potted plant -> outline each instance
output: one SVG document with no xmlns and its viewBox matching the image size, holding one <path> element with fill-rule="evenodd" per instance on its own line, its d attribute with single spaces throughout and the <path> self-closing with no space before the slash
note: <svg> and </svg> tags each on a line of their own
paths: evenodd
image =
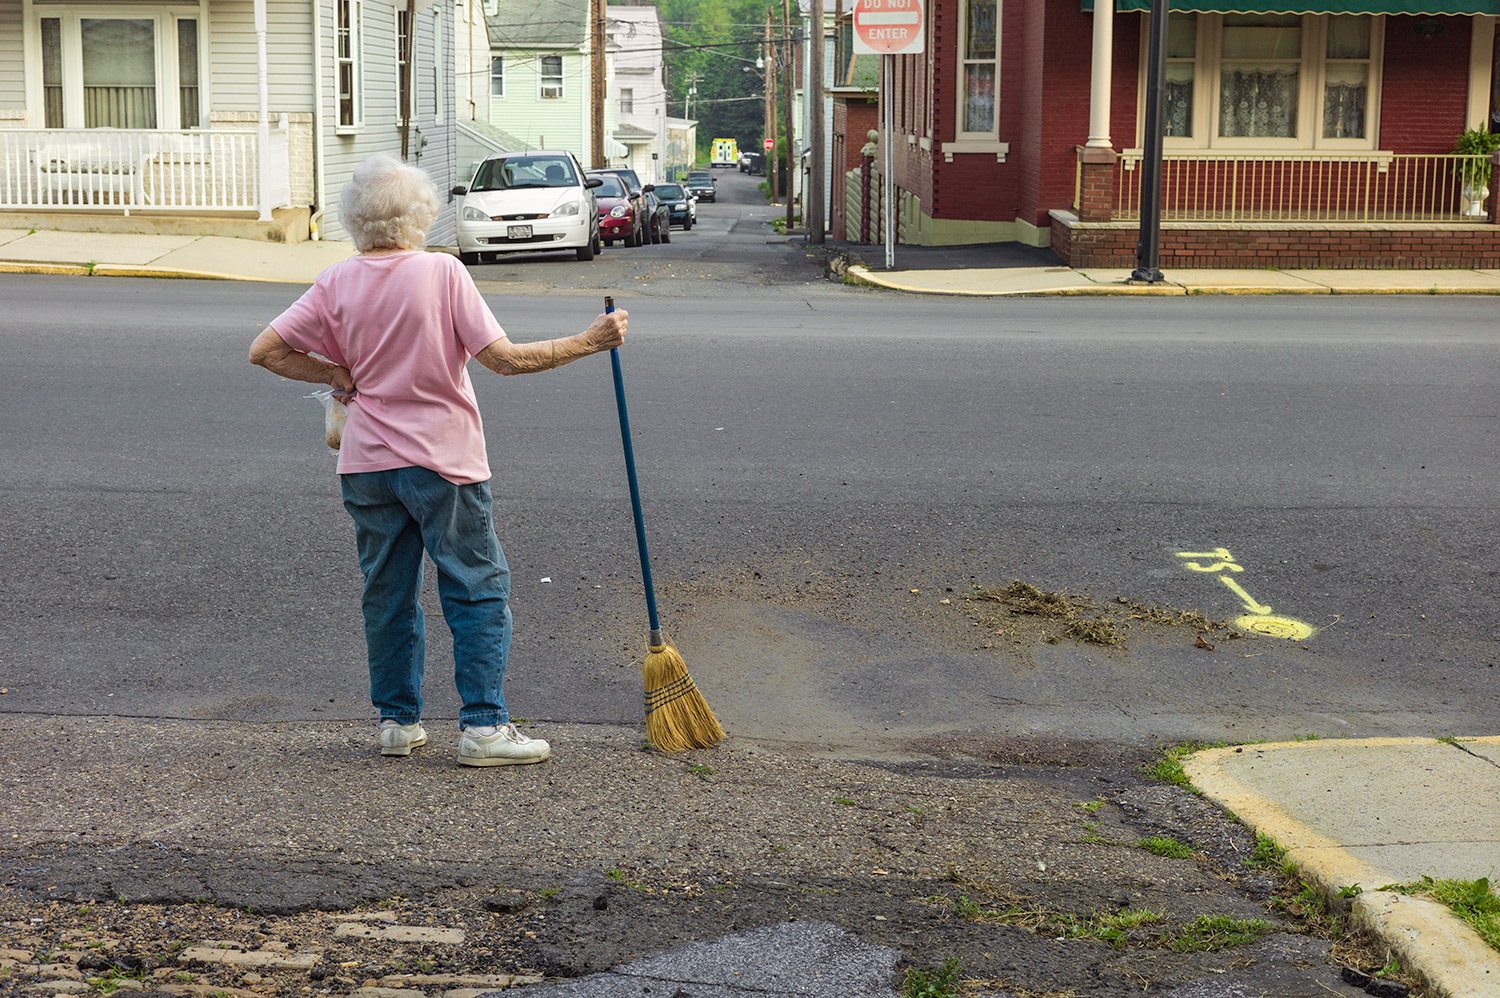
<svg viewBox="0 0 1500 998">
<path fill-rule="evenodd" d="M 1453 151 L 1464 157 L 1456 161 L 1455 167 L 1460 179 L 1464 204 L 1462 213 L 1467 216 L 1481 216 L 1485 214 L 1484 203 L 1489 194 L 1488 183 L 1491 172 L 1490 155 L 1500 148 L 1500 134 L 1490 132 L 1487 128 L 1468 128 L 1459 136 Z"/>
</svg>

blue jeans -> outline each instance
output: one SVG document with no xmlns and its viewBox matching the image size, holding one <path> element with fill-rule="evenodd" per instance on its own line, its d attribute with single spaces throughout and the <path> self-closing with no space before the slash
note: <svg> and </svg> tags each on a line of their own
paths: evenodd
<svg viewBox="0 0 1500 998">
<path fill-rule="evenodd" d="M 456 687 L 462 702 L 460 726 L 502 725 L 509 721 L 502 690 L 511 636 L 510 571 L 493 529 L 489 482 L 456 485 L 425 468 L 409 467 L 384 471 L 341 475 L 344 505 L 355 522 L 359 562 L 365 581 L 362 605 L 369 664 L 372 702 L 384 718 L 410 725 L 421 718 L 426 623 L 419 602 L 425 549 L 437 567 L 439 593 L 444 616 L 452 633 Z"/>
</svg>

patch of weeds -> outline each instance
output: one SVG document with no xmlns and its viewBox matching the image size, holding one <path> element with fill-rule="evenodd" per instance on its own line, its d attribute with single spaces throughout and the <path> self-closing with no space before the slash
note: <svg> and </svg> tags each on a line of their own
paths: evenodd
<svg viewBox="0 0 1500 998">
<path fill-rule="evenodd" d="M 629 879 L 623 871 L 618 869 L 611 869 L 607 875 L 609 879 L 621 884 L 633 890 L 643 892 L 647 892 L 647 888 L 640 883 Z"/>
<path fill-rule="evenodd" d="M 172 981 L 179 983 L 192 983 L 196 980 L 193 974 L 186 972 L 177 972 L 172 975 Z"/>
<path fill-rule="evenodd" d="M 1337 896 L 1342 899 L 1350 899 L 1364 893 L 1361 884 L 1355 883 L 1338 888 Z"/>
<path fill-rule="evenodd" d="M 1436 740 L 1441 743 L 1445 743 L 1455 747 L 1461 747 L 1457 738 L 1455 735 L 1450 733 L 1451 734 L 1440 736 L 1436 736 Z"/>
<path fill-rule="evenodd" d="M 1096 811 L 1104 805 L 1105 801 L 1099 800 L 1093 800 L 1095 801 L 1079 802 L 1074 805 L 1090 813 Z"/>
<path fill-rule="evenodd" d="M 560 888 L 552 887 L 540 889 L 538 892 L 543 898 L 550 898 L 556 895 L 560 892 Z"/>
<path fill-rule="evenodd" d="M 901 993 L 904 998 L 954 998 L 961 992 L 961 984 L 957 981 L 958 967 L 957 957 L 950 957 L 941 966 L 927 970 L 908 968 Z"/>
<path fill-rule="evenodd" d="M 88 276 L 93 276 L 98 261 L 90 260 L 84 264 L 85 269 Z"/>
<path fill-rule="evenodd" d="M 1286 849 L 1278 844 L 1273 838 L 1263 833 L 1256 833 L 1256 843 L 1250 858 L 1244 861 L 1248 864 L 1266 868 L 1283 869 L 1286 863 Z"/>
<path fill-rule="evenodd" d="M 1097 824 L 1093 823 L 1088 823 L 1084 825 L 1085 831 L 1085 835 L 1082 841 L 1087 844 L 1104 844 L 1108 841 L 1097 834 Z"/>
<path fill-rule="evenodd" d="M 1225 747 L 1231 743 L 1223 740 L 1208 743 L 1202 742 L 1190 741 L 1169 747 L 1158 760 L 1143 767 L 1142 772 L 1153 779 L 1179 786 L 1201 796 L 1201 792 L 1192 786 L 1182 766 L 1182 760 L 1188 756 L 1205 749 Z"/>
<path fill-rule="evenodd" d="M 692 774 L 704 777 L 714 775 L 715 771 L 712 767 L 705 765 L 700 764 L 688 766 L 687 771 Z"/>
<path fill-rule="evenodd" d="M 416 958 L 403 961 L 405 966 L 416 973 L 423 974 L 431 974 L 435 968 L 433 962 L 425 957 L 418 957 Z"/>
<path fill-rule="evenodd" d="M 1183 843 L 1171 837 L 1150 837 L 1141 839 L 1134 843 L 1136 847 L 1160 856 L 1168 858 L 1190 858 L 1196 850 L 1189 844 Z"/>
<path fill-rule="evenodd" d="M 1436 880 L 1425 876 L 1418 883 L 1403 885 L 1391 885 L 1383 889 L 1411 895 L 1430 897 L 1444 904 L 1483 938 L 1487 944 L 1500 951 L 1500 896 L 1495 895 L 1488 877 L 1473 880 L 1449 879 Z"/>
<path fill-rule="evenodd" d="M 76 908 L 76 914 L 85 917 L 91 914 L 94 909 L 92 905 L 84 905 Z"/>
<path fill-rule="evenodd" d="M 1292 739 L 1293 743 L 1308 742 L 1319 740 L 1319 736 L 1313 732 L 1306 735 L 1293 735 Z"/>
<path fill-rule="evenodd" d="M 1225 948 L 1245 945 L 1255 941 L 1274 929 L 1270 922 L 1257 918 L 1239 919 L 1222 916 L 1208 916 L 1204 915 L 1189 924 L 1178 934 L 1167 941 L 1167 947 L 1177 952 L 1218 951 Z"/>
<path fill-rule="evenodd" d="M 1127 934 L 1130 930 L 1159 923 L 1165 918 L 1165 913 L 1144 908 L 1121 912 L 1113 915 L 1093 915 L 1073 934 L 1103 941 L 1116 948 L 1123 948 L 1128 942 Z"/>
<path fill-rule="evenodd" d="M 832 802 L 838 804 L 849 806 L 858 806 L 857 802 L 853 800 L 845 798 L 833 798 Z"/>
<path fill-rule="evenodd" d="M 652 752 L 656 750 L 656 747 L 650 738 L 645 738 L 642 743 L 641 748 L 641 752 Z"/>
</svg>

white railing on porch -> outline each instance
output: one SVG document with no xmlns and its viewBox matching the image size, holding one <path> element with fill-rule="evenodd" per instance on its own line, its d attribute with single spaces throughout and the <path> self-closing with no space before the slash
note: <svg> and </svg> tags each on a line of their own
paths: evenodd
<svg viewBox="0 0 1500 998">
<path fill-rule="evenodd" d="M 290 204 L 290 161 L 285 119 L 269 133 L 267 181 L 263 188 L 257 134 L 250 131 L 183 131 L 104 129 L 0 129 L 0 209 L 63 210 L 161 210 L 211 212 L 256 211 L 269 218 L 269 209 Z"/>
<path fill-rule="evenodd" d="M 1167 152 L 1163 158 L 1162 221 L 1387 223 L 1394 222 L 1487 222 L 1484 200 L 1491 170 L 1487 156 L 1454 154 L 1400 155 L 1378 152 L 1350 154 L 1257 154 Z M 1128 150 L 1119 156 L 1114 218 L 1139 218 L 1142 152 Z"/>
</svg>

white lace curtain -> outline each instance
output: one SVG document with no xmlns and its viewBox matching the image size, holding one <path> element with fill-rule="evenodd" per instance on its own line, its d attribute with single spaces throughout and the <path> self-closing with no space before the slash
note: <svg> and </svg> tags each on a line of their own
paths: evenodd
<svg viewBox="0 0 1500 998">
<path fill-rule="evenodd" d="M 1240 65 L 1234 68 L 1225 67 L 1221 74 L 1220 95 L 1220 136 L 1225 137 L 1296 137 L 1299 70 L 1281 65 Z"/>
</svg>

